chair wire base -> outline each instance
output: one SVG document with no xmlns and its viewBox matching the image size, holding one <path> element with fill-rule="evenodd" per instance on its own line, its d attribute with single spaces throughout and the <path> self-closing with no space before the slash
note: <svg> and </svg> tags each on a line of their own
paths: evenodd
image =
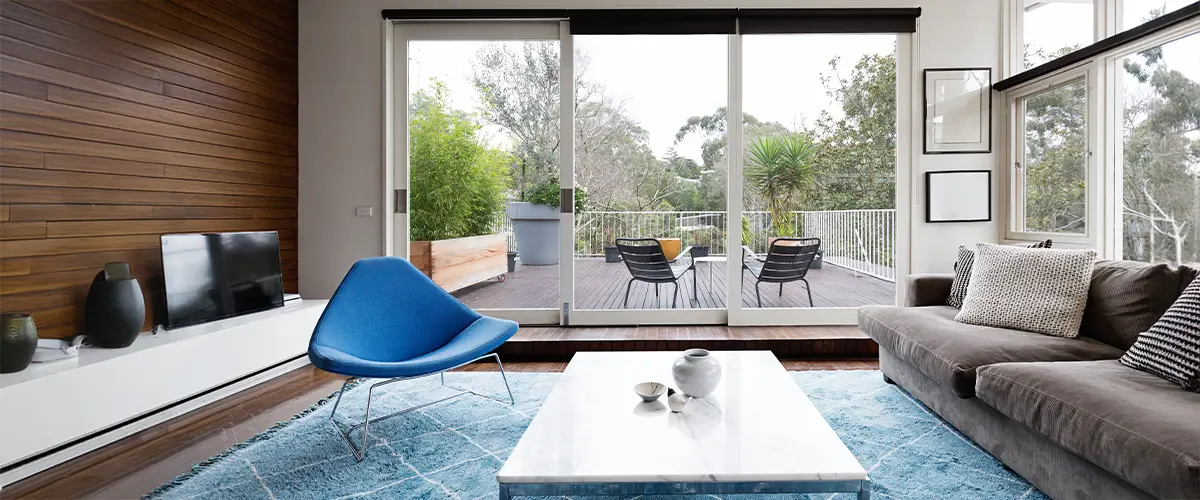
<svg viewBox="0 0 1200 500">
<path fill-rule="evenodd" d="M 372 395 L 375 388 L 397 382 L 422 378 L 434 375 L 434 373 L 419 376 L 394 378 L 382 381 L 371 385 L 368 391 L 364 421 L 354 425 L 345 430 L 337 423 L 335 419 L 338 406 L 342 397 L 350 383 L 356 377 L 349 377 L 343 384 L 330 414 L 330 422 L 342 437 L 351 449 L 356 461 L 361 462 L 365 459 L 369 445 L 368 441 L 370 436 L 369 429 L 370 424 L 377 423 L 390 418 L 469 394 L 499 402 L 506 403 L 501 399 L 471 390 L 445 385 L 444 372 L 487 358 L 494 358 L 497 364 L 508 394 L 508 405 L 514 405 L 515 401 L 500 359 L 497 353 L 490 353 L 446 370 L 435 372 L 441 379 L 441 385 L 457 391 L 454 395 L 414 406 L 392 413 L 374 418 L 370 417 Z M 356 446 L 350 434 L 362 427 L 362 446 Z"/>
</svg>

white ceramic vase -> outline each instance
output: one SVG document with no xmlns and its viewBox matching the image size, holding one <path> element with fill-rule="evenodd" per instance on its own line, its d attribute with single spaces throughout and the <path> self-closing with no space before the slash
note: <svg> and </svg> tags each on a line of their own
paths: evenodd
<svg viewBox="0 0 1200 500">
<path fill-rule="evenodd" d="M 720 363 L 705 349 L 690 349 L 674 362 L 672 369 L 673 377 L 677 386 L 685 395 L 695 398 L 702 398 L 707 396 L 715 390 L 721 378 L 722 370 Z"/>
</svg>

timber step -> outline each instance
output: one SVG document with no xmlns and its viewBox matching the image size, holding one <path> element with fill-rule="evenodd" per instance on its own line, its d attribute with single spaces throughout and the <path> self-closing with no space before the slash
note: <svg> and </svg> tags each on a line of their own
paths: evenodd
<svg viewBox="0 0 1200 500">
<path fill-rule="evenodd" d="M 650 351 L 657 350 L 680 351 L 690 348 L 702 348 L 712 350 L 771 350 L 781 359 L 820 359 L 873 358 L 878 355 L 878 345 L 855 327 L 827 326 L 773 327 L 669 326 L 645 326 L 637 327 L 524 327 L 511 339 L 496 351 L 505 359 L 532 361 L 566 361 L 579 351 Z"/>
</svg>

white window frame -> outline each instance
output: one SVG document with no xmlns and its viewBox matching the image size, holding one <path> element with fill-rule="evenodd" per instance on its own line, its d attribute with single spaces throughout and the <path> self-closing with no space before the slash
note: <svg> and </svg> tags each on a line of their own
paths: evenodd
<svg viewBox="0 0 1200 500">
<path fill-rule="evenodd" d="M 1052 239 L 1058 244 L 1093 246 L 1097 243 L 1098 209 L 1100 205 L 1094 186 L 1099 185 L 1101 176 L 1097 175 L 1095 148 L 1098 129 L 1095 117 L 1098 116 L 1093 91 L 1096 86 L 1096 75 L 1090 64 L 1085 63 L 1048 77 L 1014 88 L 1006 93 L 1005 157 L 1002 164 L 1006 166 L 1002 182 L 1005 194 L 1003 212 L 1006 216 L 1004 239 L 1014 241 L 1036 241 Z M 1024 226 L 1024 185 L 1021 177 L 1024 167 L 1024 126 L 1022 104 L 1026 98 L 1080 79 L 1084 80 L 1087 91 L 1086 107 L 1085 190 L 1085 207 L 1086 221 L 1084 234 L 1026 231 L 1019 228 Z M 1016 167 L 1018 163 L 1022 163 L 1021 168 Z"/>
<path fill-rule="evenodd" d="M 1000 100 L 1006 104 L 1002 133 L 1004 147 L 1000 151 L 1005 174 L 1001 176 L 1001 213 L 1005 215 L 1000 235 L 1005 241 L 1024 242 L 1053 239 L 1056 247 L 1095 248 L 1101 259 L 1121 259 L 1123 255 L 1123 150 L 1122 123 L 1124 110 L 1121 59 L 1147 48 L 1159 46 L 1200 33 L 1200 20 L 1193 20 L 1134 43 L 1005 91 Z M 1015 162 L 1020 161 L 1024 139 L 1019 102 L 1029 96 L 1077 78 L 1083 74 L 1087 80 L 1087 134 L 1089 151 L 1086 194 L 1088 220 L 1084 235 L 1019 231 L 1015 230 L 1023 223 L 1023 188 L 1016 178 Z M 1111 12 L 1118 12 L 1117 7 L 1123 0 L 1104 0 Z M 1112 21 L 1108 26 L 1115 31 L 1117 16 L 1108 16 Z M 1015 0 L 1006 0 L 1006 9 L 1016 4 Z M 1005 64 L 1013 63 L 1014 59 L 1006 58 Z"/>
<path fill-rule="evenodd" d="M 1118 260 L 1123 259 L 1124 198 L 1123 167 L 1123 133 L 1124 103 L 1122 59 L 1146 49 L 1165 45 L 1190 36 L 1200 36 L 1200 20 L 1193 20 L 1139 41 L 1098 57 L 1095 64 L 1104 71 L 1105 81 L 1110 91 L 1102 94 L 1103 133 L 1100 163 L 1105 175 L 1107 188 L 1102 194 L 1105 206 L 1104 215 L 1107 219 L 1099 248 L 1101 256 Z"/>
</svg>

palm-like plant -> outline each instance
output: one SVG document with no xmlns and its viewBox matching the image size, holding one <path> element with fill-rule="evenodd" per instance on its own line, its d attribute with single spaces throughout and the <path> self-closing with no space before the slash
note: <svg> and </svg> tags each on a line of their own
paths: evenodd
<svg viewBox="0 0 1200 500">
<path fill-rule="evenodd" d="M 791 236 L 795 231 L 790 213 L 794 206 L 793 201 L 803 197 L 816 178 L 816 170 L 811 160 L 815 150 L 813 142 L 803 134 L 762 137 L 750 143 L 747 152 L 747 167 L 744 173 L 747 184 L 755 189 L 767 204 L 775 236 Z"/>
</svg>

